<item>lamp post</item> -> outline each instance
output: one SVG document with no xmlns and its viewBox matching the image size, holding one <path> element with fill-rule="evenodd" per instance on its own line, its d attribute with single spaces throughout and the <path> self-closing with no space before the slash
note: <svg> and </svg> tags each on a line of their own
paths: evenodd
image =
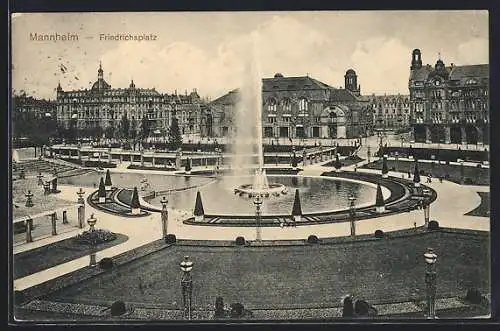
<svg viewBox="0 0 500 331">
<path fill-rule="evenodd" d="M 263 202 L 262 198 L 260 194 L 256 194 L 253 202 L 256 208 L 256 240 L 257 242 L 261 242 L 261 206 Z"/>
<path fill-rule="evenodd" d="M 356 198 L 351 194 L 348 198 L 349 202 L 349 216 L 350 224 L 351 236 L 355 236 L 355 202 Z"/>
<path fill-rule="evenodd" d="M 97 220 L 94 216 L 94 214 L 91 214 L 90 218 L 86 221 L 90 227 L 90 231 L 89 229 L 90 235 L 90 259 L 89 266 L 93 267 L 97 265 L 96 258 L 96 254 L 95 250 L 96 246 L 96 237 L 94 233 L 95 229 L 94 227 L 97 221 Z"/>
<path fill-rule="evenodd" d="M 436 289 L 436 265 L 437 255 L 434 253 L 432 248 L 428 248 L 426 253 L 424 253 L 424 258 L 427 265 L 425 276 L 425 280 L 427 291 L 427 319 L 436 319 L 435 309 Z"/>
<path fill-rule="evenodd" d="M 190 259 L 189 256 L 185 256 L 183 261 L 180 264 L 180 268 L 183 273 L 181 277 L 181 286 L 183 301 L 184 317 L 191 321 L 192 301 L 192 283 L 193 283 L 191 275 L 191 271 L 193 267 L 193 263 Z"/>
<path fill-rule="evenodd" d="M 369 145 L 367 147 L 367 159 L 368 163 L 372 162 L 370 161 L 371 153 L 371 149 Z"/>
<path fill-rule="evenodd" d="M 164 195 L 160 201 L 162 205 L 161 217 L 162 225 L 162 233 L 163 237 L 161 238 L 165 238 L 167 234 L 168 218 L 168 214 L 167 205 L 168 201 Z"/>
</svg>

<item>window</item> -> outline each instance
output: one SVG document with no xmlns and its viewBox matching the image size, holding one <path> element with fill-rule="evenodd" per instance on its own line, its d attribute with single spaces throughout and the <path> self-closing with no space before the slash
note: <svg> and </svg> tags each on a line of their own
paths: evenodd
<svg viewBox="0 0 500 331">
<path fill-rule="evenodd" d="M 300 98 L 299 101 L 299 110 L 302 111 L 307 111 L 308 109 L 308 103 L 306 99 L 304 98 Z"/>
<path fill-rule="evenodd" d="M 289 123 L 290 121 L 290 117 L 286 116 L 287 117 L 282 117 L 283 122 Z"/>
<path fill-rule="evenodd" d="M 291 111 L 291 103 L 289 98 L 284 98 L 282 102 L 283 110 L 284 111 L 288 112 Z"/>
<path fill-rule="evenodd" d="M 272 112 L 276 111 L 276 100 L 274 98 L 270 98 L 268 101 L 268 111 L 272 111 Z"/>
<path fill-rule="evenodd" d="M 268 122 L 271 123 L 276 123 L 276 117 L 268 117 Z"/>
</svg>

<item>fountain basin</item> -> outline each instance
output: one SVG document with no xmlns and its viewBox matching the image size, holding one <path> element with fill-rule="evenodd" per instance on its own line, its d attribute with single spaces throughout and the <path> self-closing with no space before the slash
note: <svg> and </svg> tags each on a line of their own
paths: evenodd
<svg viewBox="0 0 500 331">
<path fill-rule="evenodd" d="M 276 183 L 270 183 L 264 188 L 257 188 L 252 184 L 244 184 L 234 189 L 234 193 L 240 197 L 244 197 L 251 198 L 257 195 L 259 195 L 264 198 L 277 197 L 288 194 L 288 190 L 286 186 L 282 184 Z"/>
</svg>

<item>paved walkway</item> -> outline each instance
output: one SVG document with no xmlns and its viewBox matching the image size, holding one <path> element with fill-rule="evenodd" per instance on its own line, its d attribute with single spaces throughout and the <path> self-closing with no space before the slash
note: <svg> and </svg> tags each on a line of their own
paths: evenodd
<svg viewBox="0 0 500 331">
<path fill-rule="evenodd" d="M 489 187 L 481 186 L 463 186 L 447 181 L 441 183 L 435 181 L 429 184 L 438 194 L 438 198 L 431 206 L 431 219 L 437 219 L 442 227 L 448 227 L 490 231 L 490 220 L 486 217 L 476 217 L 463 215 L 478 206 L 481 200 L 477 192 L 489 192 Z M 161 222 L 159 213 L 154 213 L 150 216 L 139 218 L 125 218 L 101 212 L 87 205 L 86 210 L 86 218 L 93 212 L 98 221 L 96 227 L 127 235 L 129 240 L 121 244 L 108 248 L 97 253 L 97 261 L 104 257 L 112 257 L 127 251 L 161 238 Z M 181 222 L 191 216 L 191 211 L 182 211 L 169 209 L 169 217 L 168 232 L 173 233 L 180 239 L 209 240 L 233 240 L 238 236 L 243 236 L 248 240 L 254 240 L 256 236 L 256 229 L 249 227 L 234 227 L 200 226 L 186 225 Z M 262 240 L 293 239 L 304 239 L 313 234 L 320 238 L 325 237 L 346 236 L 350 234 L 350 223 L 325 224 L 294 227 L 266 227 L 261 229 Z M 422 209 L 417 211 L 380 218 L 357 221 L 356 226 L 356 234 L 371 234 L 380 229 L 386 232 L 421 226 L 425 223 Z M 14 281 L 14 289 L 19 290 L 25 289 L 62 275 L 87 266 L 90 258 L 86 256 L 39 272 Z M 15 253 L 31 249 L 64 239 L 74 234 L 68 234 L 42 239 L 26 245 L 26 249 L 19 245 Z M 333 168 L 322 166 L 331 160 L 307 166 L 299 175 L 318 175 Z M 77 187 L 60 185 L 60 198 L 74 202 L 76 198 Z M 111 172 L 141 172 L 140 170 L 118 169 L 112 169 Z M 380 173 L 380 170 L 362 169 L 356 171 L 365 172 Z M 389 175 L 401 178 L 402 173 L 390 172 Z M 86 196 L 95 189 L 85 186 Z M 354 165 L 345 168 L 353 169 Z M 163 170 L 157 173 L 166 174 Z M 361 148 L 361 153 L 367 152 Z"/>
</svg>

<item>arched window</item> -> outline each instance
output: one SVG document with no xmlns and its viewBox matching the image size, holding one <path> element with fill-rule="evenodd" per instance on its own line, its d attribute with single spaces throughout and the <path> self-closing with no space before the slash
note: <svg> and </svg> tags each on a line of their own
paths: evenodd
<svg viewBox="0 0 500 331">
<path fill-rule="evenodd" d="M 268 111 L 274 111 L 272 112 L 276 111 L 277 104 L 275 99 L 274 98 L 270 98 L 268 101 Z"/>
<path fill-rule="evenodd" d="M 308 109 L 308 103 L 306 98 L 300 98 L 299 101 L 299 110 L 302 111 L 307 111 Z"/>
<path fill-rule="evenodd" d="M 291 111 L 291 103 L 289 98 L 284 98 L 282 101 L 283 111 L 287 112 Z"/>
</svg>

